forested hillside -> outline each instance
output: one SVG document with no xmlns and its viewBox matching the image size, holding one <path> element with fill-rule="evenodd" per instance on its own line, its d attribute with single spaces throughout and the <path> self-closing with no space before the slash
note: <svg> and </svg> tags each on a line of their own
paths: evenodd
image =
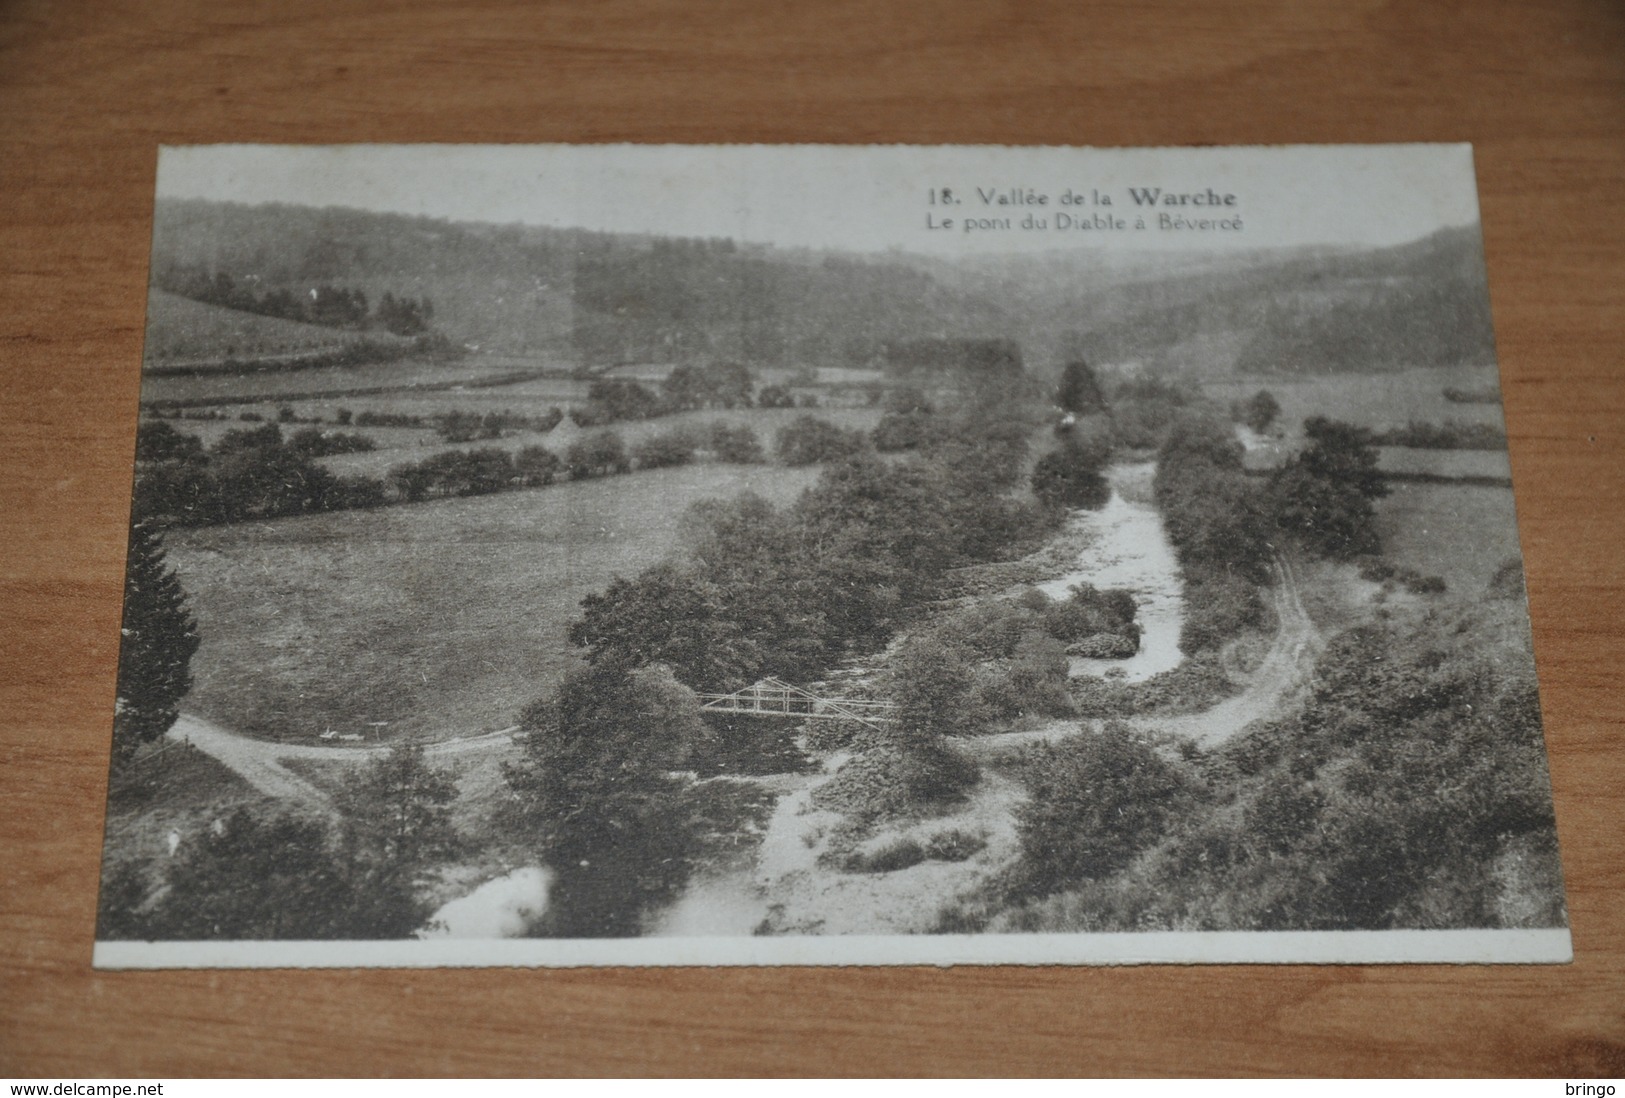
<svg viewBox="0 0 1625 1098">
<path fill-rule="evenodd" d="M 453 340 L 489 351 L 549 354 L 592 365 L 708 357 L 741 359 L 756 364 L 868 365 L 888 341 L 932 337 L 1009 337 L 1017 335 L 1004 309 L 985 297 L 948 288 L 930 274 L 900 262 L 738 245 L 730 240 L 690 240 L 543 228 L 462 223 L 346 209 L 239 205 L 187 200 L 159 202 L 154 247 L 153 284 L 168 291 L 221 273 L 258 295 L 285 290 L 297 297 L 324 283 L 359 289 L 375 301 L 389 295 L 432 300 L 435 326 Z"/>
<path fill-rule="evenodd" d="M 1217 255 L 1135 256 L 1105 264 L 1084 250 L 979 267 L 969 285 L 1000 288 L 1022 303 L 1020 317 L 1029 330 L 1052 333 L 1051 357 L 1113 363 L 1137 361 L 1152 367 L 1223 369 L 1244 373 L 1317 374 L 1492 363 L 1494 354 L 1480 237 L 1475 225 L 1443 230 L 1404 245 L 1374 249 L 1318 247 Z M 1029 353 L 1043 359 L 1047 348 L 1034 346 Z"/>
<path fill-rule="evenodd" d="M 735 359 L 755 365 L 877 366 L 892 343 L 933 339 L 1013 339 L 1029 365 L 1048 370 L 1081 355 L 1093 362 L 1221 372 L 1307 374 L 1487 363 L 1494 355 L 1477 228 L 1448 229 L 1402 246 L 1374 249 L 1317 247 L 1230 253 L 1106 255 L 1091 249 L 951 261 L 894 253 L 861 256 L 713 240 L 665 238 L 516 225 L 474 224 L 345 209 L 164 200 L 156 210 L 153 285 L 174 292 L 224 275 L 249 296 L 287 300 L 333 285 L 369 298 L 432 302 L 434 327 L 452 340 L 487 351 L 551 356 L 589 367 L 629 362 Z"/>
</svg>

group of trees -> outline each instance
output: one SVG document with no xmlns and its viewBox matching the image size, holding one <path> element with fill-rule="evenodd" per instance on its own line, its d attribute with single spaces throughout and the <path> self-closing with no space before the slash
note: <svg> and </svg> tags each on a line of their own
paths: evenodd
<svg viewBox="0 0 1625 1098">
<path fill-rule="evenodd" d="M 232 309 L 304 323 L 356 330 L 378 328 L 400 336 L 417 336 L 428 332 L 435 311 L 428 297 L 417 298 L 385 292 L 374 310 L 362 289 L 322 283 L 297 291 L 283 286 L 261 291 L 223 271 L 210 272 L 201 267 L 165 268 L 156 271 L 161 289 L 195 300 Z"/>
<path fill-rule="evenodd" d="M 640 915 L 680 888 L 692 839 L 678 767 L 700 766 L 717 747 L 688 690 L 731 691 L 769 674 L 795 681 L 814 681 L 847 652 L 872 650 L 886 642 L 904 608 L 935 596 L 945 570 L 971 561 L 991 559 L 1044 526 L 1046 512 L 1000 494 L 1019 480 L 1029 427 L 967 422 L 954 432 L 955 441 L 892 465 L 864 452 L 833 462 L 794 506 L 781 510 L 754 496 L 697 504 L 685 522 L 686 559 L 660 564 L 585 599 L 569 639 L 585 650 L 589 666 L 527 715 L 528 761 L 508 776 L 543 854 L 561 875 L 545 933 L 631 933 Z M 977 770 L 950 749 L 942 737 L 960 729 L 975 707 L 961 703 L 976 680 L 962 654 L 934 640 L 917 640 L 896 660 L 887 688 L 900 706 L 886 744 L 913 798 L 948 796 L 975 780 Z"/>
<path fill-rule="evenodd" d="M 814 680 L 848 649 L 863 650 L 885 641 L 902 607 L 933 596 L 947 568 L 993 558 L 1044 526 L 1040 511 L 1001 494 L 1018 472 L 1025 449 L 1024 431 L 1002 433 L 996 425 L 966 425 L 957 444 L 893 464 L 862 452 L 829 464 L 816 484 L 792 507 L 780 510 L 753 496 L 698 505 L 686 521 L 687 561 L 658 567 L 583 600 L 583 617 L 570 632 L 592 662 L 668 663 L 682 681 L 700 690 L 735 689 L 770 673 L 795 681 Z"/>
<path fill-rule="evenodd" d="M 564 412 L 556 406 L 539 416 L 529 416 L 510 412 L 494 411 L 483 413 L 454 410 L 430 417 L 436 432 L 445 442 L 458 443 L 482 439 L 498 439 L 506 432 L 515 429 L 548 433 L 564 419 Z"/>
<path fill-rule="evenodd" d="M 1302 711 L 1229 741 L 1211 752 L 1164 753 L 1153 739 L 1118 724 L 1033 753 L 1025 770 L 1032 795 L 1018 816 L 1023 854 L 1009 894 L 1019 907 L 998 923 L 1001 929 L 1096 931 L 1163 929 L 1242 930 L 1330 930 L 1561 925 L 1563 918 L 1556 841 L 1534 678 L 1515 592 L 1492 592 L 1477 604 L 1423 617 L 1365 624 L 1334 637 L 1317 664 Z"/>
<path fill-rule="evenodd" d="M 764 460 L 763 448 L 751 428 L 718 422 L 705 429 L 679 430 L 651 436 L 630 450 L 614 431 L 596 432 L 573 441 L 561 457 L 542 446 L 526 446 L 515 452 L 493 447 L 443 451 L 421 461 L 398 464 L 384 478 L 333 474 L 314 459 L 327 455 L 370 450 L 374 445 L 368 437 L 307 427 L 285 437 L 278 423 L 228 430 L 210 449 L 160 419 L 143 423 L 138 434 L 134 514 L 138 521 L 158 525 L 197 526 L 416 502 L 445 496 L 467 496 L 551 485 L 564 474 L 579 480 L 631 472 L 693 462 L 703 449 L 723 463 L 754 463 Z M 453 430 L 480 423 L 480 438 L 511 424 L 509 418 L 466 416 L 467 423 L 448 414 L 437 421 Z"/>
<path fill-rule="evenodd" d="M 524 756 L 503 770 L 511 798 L 506 818 L 515 831 L 555 873 L 545 917 L 532 933 L 560 937 L 635 937 L 642 914 L 677 895 L 688 877 L 696 822 L 683 797 L 692 782 L 683 774 L 709 737 L 693 693 L 662 667 L 634 667 L 623 661 L 603 660 L 567 675 L 554 694 L 528 707 L 520 718 Z"/>
<path fill-rule="evenodd" d="M 190 939 L 383 939 L 407 937 L 424 926 L 433 912 L 423 893 L 432 870 L 456 857 L 464 845 L 450 818 L 458 790 L 453 774 L 429 765 L 420 745 L 399 745 L 359 766 L 346 780 L 335 798 L 336 822 L 287 815 L 269 815 L 242 807 L 187 836 L 162 868 L 141 858 L 109 866 L 101 897 L 98 936 L 105 939 L 185 940 Z"/>
<path fill-rule="evenodd" d="M 384 501 L 382 486 L 368 478 L 335 476 L 315 461 L 315 454 L 334 447 L 364 448 L 341 437 L 329 441 L 318 432 L 284 439 L 277 424 L 229 431 L 208 451 L 162 422 L 144 425 L 138 441 L 133 509 L 135 521 L 167 525 L 201 526 L 374 505 Z"/>
<path fill-rule="evenodd" d="M 1035 464 L 1031 477 L 1031 488 L 1042 505 L 1057 510 L 1071 508 L 1099 509 L 1110 499 L 1110 488 L 1102 473 L 1112 454 L 1110 442 L 1097 432 L 1075 428 L 1063 434 L 1061 445 L 1045 455 Z"/>
<path fill-rule="evenodd" d="M 755 387 L 755 375 L 741 363 L 723 361 L 703 365 L 681 364 L 675 367 L 660 384 L 658 391 L 638 381 L 612 378 L 595 380 L 589 385 L 586 404 L 570 410 L 571 419 L 582 427 L 602 426 L 617 422 L 643 420 L 692 410 L 748 408 L 752 406 Z"/>
<path fill-rule="evenodd" d="M 1388 488 L 1380 472 L 1370 430 L 1316 416 L 1304 421 L 1304 432 L 1308 444 L 1272 477 L 1270 489 L 1276 525 L 1314 554 L 1344 561 L 1381 550 L 1373 501 L 1388 494 Z"/>
<path fill-rule="evenodd" d="M 1317 416 L 1304 422 L 1305 447 L 1265 481 L 1246 475 L 1242 449 L 1226 425 L 1209 416 L 1186 416 L 1167 436 L 1160 450 L 1154 491 L 1168 535 L 1179 557 L 1186 582 L 1186 615 L 1180 646 L 1189 655 L 1217 646 L 1243 629 L 1261 624 L 1266 613 L 1257 587 L 1269 581 L 1274 553 L 1289 542 L 1317 556 L 1346 561 L 1380 549 L 1373 501 L 1387 493 L 1368 430 Z"/>
<path fill-rule="evenodd" d="M 862 432 L 844 429 L 828 421 L 809 415 L 804 415 L 779 430 L 775 439 L 775 452 L 781 463 L 791 466 L 803 466 L 838 461 L 860 453 L 869 448 L 869 441 Z"/>
<path fill-rule="evenodd" d="M 1255 433 L 1261 434 L 1269 429 L 1275 422 L 1281 411 L 1280 403 L 1268 390 L 1261 390 L 1248 399 L 1232 402 L 1231 415 L 1236 422 L 1244 424 Z"/>
</svg>

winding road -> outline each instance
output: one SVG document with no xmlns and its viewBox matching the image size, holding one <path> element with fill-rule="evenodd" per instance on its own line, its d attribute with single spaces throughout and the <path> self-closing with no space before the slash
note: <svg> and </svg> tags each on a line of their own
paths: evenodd
<svg viewBox="0 0 1625 1098">
<path fill-rule="evenodd" d="M 188 743 L 219 761 L 267 796 L 322 810 L 332 807 L 328 795 L 315 785 L 283 765 L 283 760 L 298 759 L 351 763 L 368 759 L 388 749 L 384 746 L 337 747 L 307 744 L 286 744 L 252 738 L 223 728 L 197 716 L 183 714 L 165 735 L 171 740 Z M 425 754 L 436 759 L 489 751 L 512 745 L 515 727 L 468 737 L 452 738 L 425 746 Z"/>
</svg>

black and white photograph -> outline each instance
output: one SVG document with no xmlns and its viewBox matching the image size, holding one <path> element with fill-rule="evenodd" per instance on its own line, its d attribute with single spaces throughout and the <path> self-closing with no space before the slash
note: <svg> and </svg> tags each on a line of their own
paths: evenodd
<svg viewBox="0 0 1625 1098">
<path fill-rule="evenodd" d="M 1125 149 L 886 146 L 218 146 L 166 147 L 159 160 L 95 959 L 99 967 L 1337 962 L 1563 963 L 1571 952 L 1470 147 L 1439 145 Z"/>
</svg>

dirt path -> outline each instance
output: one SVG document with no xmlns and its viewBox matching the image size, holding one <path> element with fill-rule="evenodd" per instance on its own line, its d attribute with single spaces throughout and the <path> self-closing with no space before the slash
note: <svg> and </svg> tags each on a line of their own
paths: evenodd
<svg viewBox="0 0 1625 1098">
<path fill-rule="evenodd" d="M 1277 582 L 1268 593 L 1278 619 L 1278 630 L 1267 651 L 1241 693 L 1198 713 L 1175 716 L 1148 716 L 1129 718 L 1128 723 L 1136 727 L 1167 732 L 1210 747 L 1230 739 L 1252 723 L 1277 713 L 1283 701 L 1298 691 L 1320 650 L 1320 637 L 1304 607 L 1296 572 L 1286 560 L 1277 560 Z M 1079 732 L 1076 720 L 1059 720 L 1039 729 L 982 737 L 967 737 L 955 741 L 962 751 L 975 758 L 986 759 L 1020 744 L 1056 741 Z"/>
<path fill-rule="evenodd" d="M 1297 578 L 1289 562 L 1277 560 L 1278 582 L 1270 593 L 1279 624 L 1277 635 L 1243 692 L 1199 713 L 1180 716 L 1135 718 L 1136 724 L 1169 732 L 1210 747 L 1230 739 L 1252 723 L 1276 714 L 1284 700 L 1295 694 L 1307 676 L 1320 649 L 1320 637 L 1304 607 Z"/>
<path fill-rule="evenodd" d="M 351 763 L 365 760 L 387 749 L 383 746 L 335 747 L 305 744 L 284 744 L 251 738 L 221 727 L 199 717 L 183 714 L 165 735 L 171 740 L 187 742 L 215 758 L 267 796 L 323 810 L 331 808 L 329 797 L 315 785 L 282 765 L 282 760 L 299 759 Z M 425 754 L 434 760 L 509 747 L 516 727 L 476 736 L 450 739 L 426 746 Z"/>
</svg>

